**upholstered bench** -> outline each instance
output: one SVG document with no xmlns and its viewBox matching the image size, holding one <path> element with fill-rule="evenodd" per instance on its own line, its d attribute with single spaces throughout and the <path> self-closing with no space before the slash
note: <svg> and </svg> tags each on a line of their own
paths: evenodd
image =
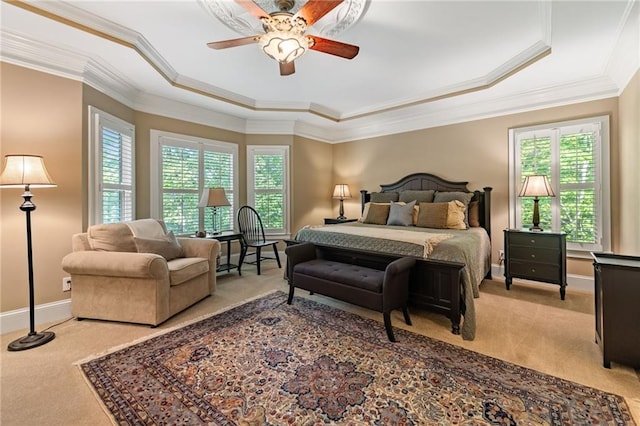
<svg viewBox="0 0 640 426">
<path fill-rule="evenodd" d="M 395 309 L 402 308 L 405 321 L 410 326 L 411 322 L 407 308 L 409 291 L 408 284 L 410 271 L 415 263 L 415 259 L 407 257 L 400 258 L 388 264 L 384 271 L 358 265 L 322 259 L 313 243 L 306 242 L 288 246 L 285 251 L 288 257 L 288 273 L 289 291 L 288 304 L 291 304 L 296 287 L 327 296 L 383 313 L 385 328 L 390 341 L 395 342 L 390 316 L 390 312 Z"/>
</svg>

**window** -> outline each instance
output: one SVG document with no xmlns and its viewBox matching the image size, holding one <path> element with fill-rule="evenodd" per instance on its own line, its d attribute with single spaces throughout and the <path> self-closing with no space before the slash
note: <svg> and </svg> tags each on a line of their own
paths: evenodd
<svg viewBox="0 0 640 426">
<path fill-rule="evenodd" d="M 609 118 L 604 116 L 593 118 L 510 130 L 510 225 L 519 228 L 529 228 L 533 214 L 533 198 L 517 197 L 525 176 L 540 174 L 548 177 L 556 197 L 539 198 L 541 228 L 567 233 L 567 250 L 578 252 L 610 250 L 609 158 Z"/>
<path fill-rule="evenodd" d="M 135 163 L 134 158 L 135 148 L 135 129 L 133 125 L 108 114 L 89 105 L 89 126 L 90 131 L 89 140 L 89 225 L 97 224 L 133 220 L 135 213 Z"/>
<path fill-rule="evenodd" d="M 287 235 L 289 231 L 289 146 L 247 146 L 247 168 L 248 172 L 247 185 L 247 192 L 248 204 L 253 206 L 258 212 L 263 222 L 265 233 L 272 235 Z"/>
<path fill-rule="evenodd" d="M 151 135 L 151 215 L 164 220 L 167 228 L 177 234 L 191 234 L 199 230 L 213 230 L 213 212 L 211 207 L 198 208 L 198 204 L 204 188 L 215 187 L 223 187 L 231 206 L 217 208 L 216 230 L 233 230 L 237 188 L 237 145 L 228 143 L 152 130 Z"/>
</svg>

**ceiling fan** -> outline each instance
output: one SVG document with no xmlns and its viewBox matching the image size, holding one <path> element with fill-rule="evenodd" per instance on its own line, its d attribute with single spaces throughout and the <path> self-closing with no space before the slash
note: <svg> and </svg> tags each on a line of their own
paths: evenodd
<svg viewBox="0 0 640 426">
<path fill-rule="evenodd" d="M 269 56 L 279 62 L 280 74 L 284 76 L 293 74 L 295 71 L 294 60 L 300 57 L 309 49 L 349 59 L 355 58 L 359 51 L 360 47 L 304 33 L 308 28 L 345 0 L 308 0 L 296 14 L 289 12 L 294 5 L 294 0 L 274 0 L 280 11 L 268 13 L 252 0 L 234 0 L 252 15 L 262 21 L 265 33 L 247 37 L 208 43 L 207 46 L 214 49 L 222 49 L 255 43 L 259 43 L 263 51 Z"/>
</svg>

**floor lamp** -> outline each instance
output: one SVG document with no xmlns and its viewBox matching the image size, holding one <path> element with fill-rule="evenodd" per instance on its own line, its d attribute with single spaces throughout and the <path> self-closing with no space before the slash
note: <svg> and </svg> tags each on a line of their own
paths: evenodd
<svg viewBox="0 0 640 426">
<path fill-rule="evenodd" d="M 213 207 L 213 213 L 212 222 L 213 230 L 212 235 L 217 235 L 220 233 L 217 229 L 216 225 L 217 211 L 217 207 L 225 206 L 229 206 L 231 205 L 226 196 L 224 188 L 205 188 L 200 201 L 197 207 Z"/>
<path fill-rule="evenodd" d="M 32 196 L 30 188 L 56 187 L 48 174 L 42 157 L 34 155 L 6 155 L 4 168 L 0 177 L 0 188 L 25 188 L 22 196 L 24 200 L 20 208 L 26 215 L 27 253 L 28 261 L 29 298 L 30 320 L 30 331 L 28 335 L 11 342 L 8 346 L 8 351 L 18 351 L 25 350 L 40 346 L 54 339 L 55 333 L 46 331 L 39 333 L 35 331 L 34 304 L 34 288 L 31 229 L 31 212 L 37 208 L 31 200 Z"/>
</svg>

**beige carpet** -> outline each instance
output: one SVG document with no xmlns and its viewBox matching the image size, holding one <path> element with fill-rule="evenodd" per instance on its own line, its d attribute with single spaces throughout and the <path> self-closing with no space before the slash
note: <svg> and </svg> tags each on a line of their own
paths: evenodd
<svg viewBox="0 0 640 426">
<path fill-rule="evenodd" d="M 401 327 L 536 370 L 624 396 L 632 411 L 636 422 L 640 424 L 640 379 L 633 369 L 614 364 L 612 369 L 603 369 L 600 351 L 594 340 L 593 295 L 567 289 L 567 301 L 560 301 L 557 287 L 543 284 L 528 285 L 517 282 L 508 292 L 501 281 L 485 281 L 481 286 L 481 297 L 477 300 L 478 332 L 475 341 L 465 341 L 449 332 L 450 322 L 444 317 L 415 309 L 411 311 L 413 326 L 405 326 L 399 312 L 394 312 L 393 326 Z M 167 330 L 275 289 L 286 290 L 286 283 L 282 278 L 282 272 L 271 263 L 266 263 L 261 277 L 248 267 L 243 278 L 233 274 L 219 276 L 217 293 L 154 329 L 143 326 L 86 320 L 80 322 L 72 320 L 54 327 L 56 339 L 42 347 L 22 352 L 7 352 L 6 347 L 9 342 L 23 335 L 24 331 L 1 335 L 0 420 L 1 425 L 111 425 L 110 420 L 86 383 L 76 362 L 91 356 Z M 316 295 L 308 297 L 381 321 L 381 315 Z"/>
</svg>

